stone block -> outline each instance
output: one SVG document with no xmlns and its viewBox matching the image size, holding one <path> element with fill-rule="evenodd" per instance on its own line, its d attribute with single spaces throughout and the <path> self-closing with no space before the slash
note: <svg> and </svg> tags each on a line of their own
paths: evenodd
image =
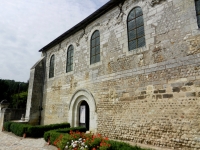
<svg viewBox="0 0 200 150">
<path fill-rule="evenodd" d="M 173 98 L 173 94 L 163 94 L 163 98 Z"/>
<path fill-rule="evenodd" d="M 196 93 L 194 92 L 186 92 L 186 97 L 195 97 L 196 95 Z"/>
<path fill-rule="evenodd" d="M 180 88 L 178 87 L 173 87 L 172 91 L 173 89 L 173 92 L 180 92 Z"/>
</svg>

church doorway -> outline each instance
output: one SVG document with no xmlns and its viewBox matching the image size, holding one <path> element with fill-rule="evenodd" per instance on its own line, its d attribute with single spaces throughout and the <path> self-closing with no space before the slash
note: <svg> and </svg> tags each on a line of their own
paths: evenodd
<svg viewBox="0 0 200 150">
<path fill-rule="evenodd" d="M 82 101 L 79 108 L 79 126 L 86 127 L 89 132 L 89 128 L 90 116 L 90 112 L 88 103 L 86 101 Z"/>
<path fill-rule="evenodd" d="M 69 114 L 68 121 L 71 125 L 71 127 L 75 127 L 82 126 L 87 128 L 87 130 L 92 132 L 95 133 L 97 132 L 97 109 L 95 100 L 93 96 L 88 90 L 84 89 L 80 89 L 76 91 L 75 91 L 69 103 L 69 111 L 68 116 Z"/>
</svg>

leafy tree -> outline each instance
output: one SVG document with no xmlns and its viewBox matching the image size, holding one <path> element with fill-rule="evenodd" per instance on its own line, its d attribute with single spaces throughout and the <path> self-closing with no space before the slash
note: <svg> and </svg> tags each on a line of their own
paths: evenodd
<svg viewBox="0 0 200 150">
<path fill-rule="evenodd" d="M 25 108 L 26 106 L 27 97 L 28 85 L 28 81 L 27 83 L 23 82 L 17 82 L 13 80 L 8 80 L 0 79 L 0 101 L 1 101 L 5 99 L 9 101 L 10 102 L 10 106 L 8 107 L 13 108 L 17 108 L 19 105 L 19 108 Z"/>
</svg>

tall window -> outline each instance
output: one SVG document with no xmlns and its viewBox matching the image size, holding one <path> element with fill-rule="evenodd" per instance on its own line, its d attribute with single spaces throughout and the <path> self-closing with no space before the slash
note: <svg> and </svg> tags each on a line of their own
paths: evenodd
<svg viewBox="0 0 200 150">
<path fill-rule="evenodd" d="M 66 68 L 66 72 L 69 72 L 73 70 L 73 51 L 74 49 L 72 45 L 70 45 L 67 52 L 67 61 Z"/>
<path fill-rule="evenodd" d="M 56 56 L 52 55 L 50 60 L 49 73 L 49 78 L 55 77 L 54 76 L 54 63 L 55 57 Z"/>
<path fill-rule="evenodd" d="M 98 30 L 96 30 L 92 35 L 91 39 L 91 43 L 90 56 L 90 64 L 92 64 L 100 61 L 100 34 Z"/>
<path fill-rule="evenodd" d="M 196 10 L 197 22 L 199 29 L 200 27 L 200 0 L 195 0 L 195 6 Z"/>
<path fill-rule="evenodd" d="M 128 41 L 129 51 L 140 47 L 145 46 L 145 37 L 144 28 L 143 13 L 141 8 L 139 7 L 135 7 L 137 8 L 132 9 L 128 16 L 127 22 L 128 36 Z"/>
</svg>

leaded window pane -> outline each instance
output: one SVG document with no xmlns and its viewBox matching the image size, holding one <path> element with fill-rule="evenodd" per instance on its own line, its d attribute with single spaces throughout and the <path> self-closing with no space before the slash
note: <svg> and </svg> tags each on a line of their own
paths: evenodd
<svg viewBox="0 0 200 150">
<path fill-rule="evenodd" d="M 198 15 L 197 17 L 197 21 L 199 28 L 200 26 L 200 15 Z"/>
<path fill-rule="evenodd" d="M 67 53 L 67 61 L 66 68 L 66 72 L 69 72 L 73 70 L 73 46 L 71 46 L 73 45 L 69 46 Z"/>
<path fill-rule="evenodd" d="M 200 0 L 195 0 L 195 6 L 196 10 L 197 22 L 199 29 L 200 27 Z"/>
<path fill-rule="evenodd" d="M 131 20 L 133 21 L 128 22 L 128 26 L 129 30 L 131 30 L 135 28 L 136 28 L 135 20 Z"/>
<path fill-rule="evenodd" d="M 100 37 L 97 37 L 96 40 L 96 45 L 100 45 Z"/>
<path fill-rule="evenodd" d="M 96 37 L 99 37 L 100 35 L 99 31 L 96 32 Z"/>
<path fill-rule="evenodd" d="M 128 34 L 128 40 L 129 50 L 132 50 L 140 47 L 145 46 L 145 37 L 144 28 L 143 13 L 141 8 L 139 7 L 135 7 L 137 8 L 132 9 L 128 16 L 127 24 Z"/>
<path fill-rule="evenodd" d="M 200 12 L 200 0 L 197 0 L 195 1 L 196 11 L 198 15 Z"/>
<path fill-rule="evenodd" d="M 92 56 L 91 59 L 91 64 L 95 63 L 95 56 Z"/>
<path fill-rule="evenodd" d="M 92 36 L 91 38 L 91 42 L 90 55 L 90 63 L 92 64 L 100 61 L 100 36 L 99 31 L 95 31 Z"/>
<path fill-rule="evenodd" d="M 99 54 L 100 52 L 100 46 L 97 46 L 96 49 L 96 54 Z"/>
<path fill-rule="evenodd" d="M 144 27 L 142 25 L 141 27 L 137 28 L 137 37 L 141 37 L 144 36 Z"/>
<path fill-rule="evenodd" d="M 142 37 L 138 39 L 138 47 L 141 47 L 145 45 L 145 39 L 146 38 Z"/>
<path fill-rule="evenodd" d="M 132 49 L 130 50 L 135 49 L 137 48 L 137 40 L 132 40 L 134 41 L 130 41 L 129 44 L 129 49 Z"/>
<path fill-rule="evenodd" d="M 95 55 L 95 51 L 96 51 L 95 47 L 93 47 L 91 53 L 92 56 Z"/>
<path fill-rule="evenodd" d="M 100 60 L 100 54 L 96 55 L 96 61 L 99 62 Z"/>
<path fill-rule="evenodd" d="M 95 47 L 95 40 L 92 40 L 92 47 Z"/>
<path fill-rule="evenodd" d="M 140 7 L 136 7 L 135 9 L 136 13 L 136 17 L 143 15 L 142 10 Z"/>
<path fill-rule="evenodd" d="M 131 11 L 128 17 L 128 21 L 129 21 L 135 18 L 135 11 Z"/>
<path fill-rule="evenodd" d="M 129 39 L 131 40 L 136 38 L 136 30 L 133 30 L 129 32 Z"/>
<path fill-rule="evenodd" d="M 136 18 L 136 26 L 139 27 L 143 25 L 144 24 L 143 20 L 143 16 L 139 16 L 141 17 Z"/>
</svg>

